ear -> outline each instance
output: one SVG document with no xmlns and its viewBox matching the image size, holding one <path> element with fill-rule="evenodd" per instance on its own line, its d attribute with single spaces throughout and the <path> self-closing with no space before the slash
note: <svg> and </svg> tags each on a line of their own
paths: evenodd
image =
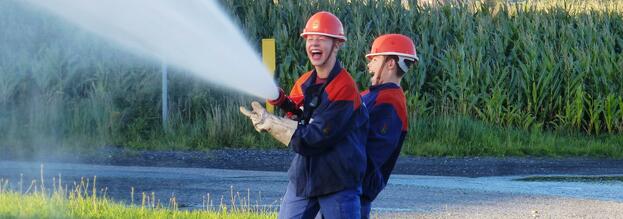
<svg viewBox="0 0 623 219">
<path fill-rule="evenodd" d="M 394 70 L 397 68 L 397 64 L 396 60 L 386 57 L 387 61 L 386 59 L 386 65 L 389 69 Z"/>
</svg>

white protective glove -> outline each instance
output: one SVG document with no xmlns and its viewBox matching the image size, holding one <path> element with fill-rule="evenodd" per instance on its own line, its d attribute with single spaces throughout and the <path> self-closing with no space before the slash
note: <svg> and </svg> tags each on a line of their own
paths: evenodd
<svg viewBox="0 0 623 219">
<path fill-rule="evenodd" d="M 266 111 L 266 109 L 259 103 L 255 101 L 251 103 L 253 111 L 250 111 L 241 105 L 240 112 L 251 119 L 255 129 L 259 132 L 268 132 L 276 139 L 280 142 L 287 146 L 288 146 L 291 139 L 297 127 L 297 122 L 293 120 L 276 116 Z"/>
</svg>

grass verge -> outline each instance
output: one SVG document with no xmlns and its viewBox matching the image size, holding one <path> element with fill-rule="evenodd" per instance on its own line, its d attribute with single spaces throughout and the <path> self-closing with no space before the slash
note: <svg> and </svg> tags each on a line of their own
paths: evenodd
<svg viewBox="0 0 623 219">
<path fill-rule="evenodd" d="M 81 183 L 70 190 L 64 189 L 60 184 L 49 191 L 43 186 L 31 185 L 25 193 L 7 189 L 8 181 L 0 180 L 0 218 L 233 218 L 276 218 L 276 212 L 241 204 L 230 206 L 222 204 L 219 207 L 192 211 L 178 209 L 175 197 L 170 198 L 167 206 L 159 203 L 155 197 L 143 194 L 141 205 L 132 204 L 128 205 L 114 201 L 105 196 L 97 196 L 101 193 L 95 187 L 89 188 L 88 184 Z"/>
<path fill-rule="evenodd" d="M 581 156 L 603 158 L 623 158 L 623 135 L 606 135 L 594 136 L 572 132 L 554 131 L 543 131 L 539 129 L 527 130 L 514 127 L 507 127 L 488 124 L 484 122 L 464 117 L 435 117 L 433 118 L 413 118 L 409 128 L 409 133 L 403 148 L 403 153 L 408 155 L 427 156 L 530 156 L 560 157 L 567 156 Z"/>
</svg>

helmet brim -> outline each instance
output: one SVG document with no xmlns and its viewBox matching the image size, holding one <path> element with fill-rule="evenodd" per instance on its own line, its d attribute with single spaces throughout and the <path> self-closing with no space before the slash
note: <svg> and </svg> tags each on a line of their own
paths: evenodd
<svg viewBox="0 0 623 219">
<path fill-rule="evenodd" d="M 366 58 L 370 59 L 374 56 L 385 55 L 395 55 L 403 57 L 406 59 L 419 62 L 419 57 L 416 55 L 404 53 L 394 52 L 382 52 L 380 53 L 370 53 L 365 56 Z"/>
<path fill-rule="evenodd" d="M 330 34 L 319 32 L 305 32 L 300 34 L 300 36 L 304 38 L 308 35 L 318 35 L 327 36 L 333 38 L 335 38 L 344 42 L 345 41 L 347 41 L 347 38 L 345 36 L 341 35 L 336 35 Z"/>
</svg>

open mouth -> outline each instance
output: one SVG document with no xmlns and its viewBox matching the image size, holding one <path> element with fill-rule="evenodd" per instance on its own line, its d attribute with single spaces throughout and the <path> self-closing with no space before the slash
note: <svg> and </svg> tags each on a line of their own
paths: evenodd
<svg viewBox="0 0 623 219">
<path fill-rule="evenodd" d="M 317 60 L 319 60 L 322 56 L 323 52 L 322 54 L 322 51 L 314 49 L 312 49 L 311 52 L 312 59 Z"/>
<path fill-rule="evenodd" d="M 378 72 L 369 71 L 370 75 L 371 73 L 371 77 L 370 79 L 371 85 L 377 85 L 379 82 L 380 74 L 376 73 Z"/>
</svg>

